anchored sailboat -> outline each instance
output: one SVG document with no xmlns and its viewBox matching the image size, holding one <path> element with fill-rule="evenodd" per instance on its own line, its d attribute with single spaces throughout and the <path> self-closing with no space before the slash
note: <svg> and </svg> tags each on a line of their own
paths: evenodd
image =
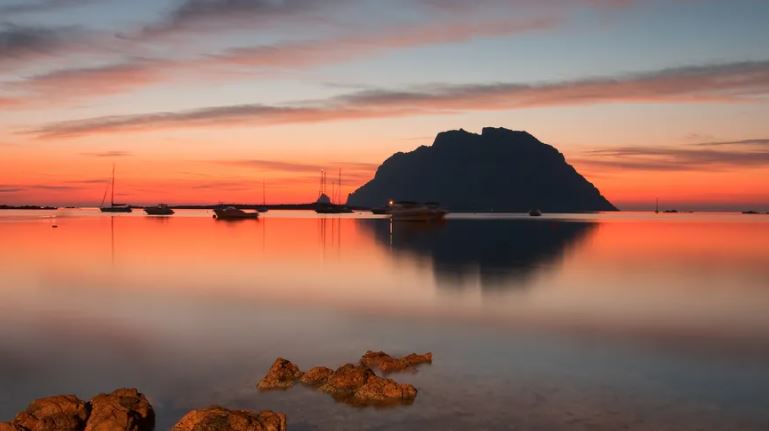
<svg viewBox="0 0 769 431">
<path fill-rule="evenodd" d="M 132 212 L 132 208 L 128 205 L 114 202 L 115 178 L 115 167 L 113 164 L 111 187 L 111 197 L 110 206 L 105 206 L 104 203 L 106 196 L 106 189 L 100 207 L 101 212 L 114 213 L 128 213 Z"/>
</svg>

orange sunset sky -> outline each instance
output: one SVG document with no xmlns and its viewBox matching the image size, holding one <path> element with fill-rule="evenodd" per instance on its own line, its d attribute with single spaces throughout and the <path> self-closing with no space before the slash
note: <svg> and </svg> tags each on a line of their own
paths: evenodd
<svg viewBox="0 0 769 431">
<path fill-rule="evenodd" d="M 484 125 L 526 131 L 563 152 L 568 160 L 622 210 L 652 208 L 657 197 L 664 206 L 685 209 L 769 209 L 769 3 L 762 0 L 541 0 L 457 0 L 331 1 L 293 0 L 0 0 L 0 204 L 99 205 L 114 164 L 117 171 L 116 200 L 132 204 L 176 203 L 261 202 L 263 181 L 268 203 L 311 202 L 317 197 L 320 169 L 342 170 L 344 195 L 371 179 L 377 166 L 393 153 L 431 144 L 436 132 L 461 128 L 478 133 Z"/>
</svg>

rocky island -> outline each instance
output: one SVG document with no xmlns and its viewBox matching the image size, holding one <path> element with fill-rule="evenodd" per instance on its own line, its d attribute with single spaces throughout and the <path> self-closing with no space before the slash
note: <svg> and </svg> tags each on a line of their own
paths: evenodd
<svg viewBox="0 0 769 431">
<path fill-rule="evenodd" d="M 451 211 L 491 211 L 524 212 L 537 208 L 547 212 L 581 212 L 618 210 L 600 192 L 597 188 L 576 171 L 556 148 L 543 143 L 527 132 L 487 127 L 477 134 L 461 130 L 446 131 L 438 134 L 432 146 L 422 146 L 408 153 L 399 152 L 389 158 L 378 168 L 374 178 L 351 194 L 348 199 L 348 205 L 358 207 L 380 207 L 390 200 L 413 201 L 437 201 Z"/>
</svg>

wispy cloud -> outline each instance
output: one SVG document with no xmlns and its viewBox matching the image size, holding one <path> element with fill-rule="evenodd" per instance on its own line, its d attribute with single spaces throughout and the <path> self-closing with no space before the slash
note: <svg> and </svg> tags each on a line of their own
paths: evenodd
<svg viewBox="0 0 769 431">
<path fill-rule="evenodd" d="M 90 157 L 109 158 L 126 157 L 132 155 L 132 153 L 126 151 L 116 150 L 108 150 L 110 151 L 90 152 L 84 152 L 79 154 L 81 155 Z"/>
<path fill-rule="evenodd" d="M 399 90 L 365 90 L 318 101 L 280 106 L 257 104 L 213 107 L 177 112 L 166 112 L 93 118 L 83 120 L 49 124 L 27 132 L 43 138 L 80 136 L 89 134 L 199 126 L 243 125 L 250 126 L 318 122 L 432 114 L 444 114 L 469 111 L 496 111 L 548 106 L 562 106 L 620 102 L 635 103 L 746 102 L 769 94 L 769 61 L 761 61 L 678 68 L 620 76 L 538 84 L 502 83 L 458 85 L 434 85 L 427 88 Z"/>
<path fill-rule="evenodd" d="M 48 56 L 54 55 L 57 51 L 70 42 L 79 32 L 74 28 L 53 28 L 22 26 L 11 24 L 0 24 L 0 67 L 4 67 L 13 63 L 35 57 Z"/>
<path fill-rule="evenodd" d="M 239 159 L 237 160 L 219 160 L 211 161 L 212 163 L 251 168 L 274 174 L 279 173 L 287 174 L 293 182 L 309 183 L 318 181 L 319 172 L 325 169 L 331 178 L 341 169 L 342 183 L 346 185 L 358 185 L 372 176 L 378 165 L 374 163 L 358 162 L 327 162 L 311 163 L 291 162 L 276 160 L 250 159 Z"/>
<path fill-rule="evenodd" d="M 71 7 L 75 7 L 93 4 L 101 0 L 21 0 L 17 2 L 5 5 L 0 5 L 0 15 L 23 14 L 41 12 L 49 12 L 56 9 Z"/>
<path fill-rule="evenodd" d="M 94 67 L 65 69 L 33 76 L 4 85 L 10 89 L 24 94 L 15 99 L 7 99 L 18 105 L 37 106 L 41 101 L 48 105 L 117 94 L 168 81 L 179 79 L 180 75 L 205 76 L 207 80 L 231 78 L 230 71 L 247 67 L 249 75 L 262 74 L 284 70 L 339 63 L 365 57 L 375 56 L 386 50 L 465 41 L 471 39 L 508 35 L 544 29 L 556 25 L 553 19 L 540 19 L 524 21 L 506 19 L 482 22 L 421 24 L 389 28 L 380 32 L 315 40 L 278 42 L 266 45 L 227 49 L 218 53 L 185 59 L 157 59 L 138 57 L 122 63 Z"/>
<path fill-rule="evenodd" d="M 578 165 L 599 167 L 605 169 L 637 170 L 652 171 L 723 170 L 735 168 L 758 167 L 769 166 L 769 139 L 748 139 L 746 140 L 698 143 L 681 146 L 633 146 L 594 150 L 585 153 L 580 157 L 572 158 L 571 161 Z"/>
</svg>

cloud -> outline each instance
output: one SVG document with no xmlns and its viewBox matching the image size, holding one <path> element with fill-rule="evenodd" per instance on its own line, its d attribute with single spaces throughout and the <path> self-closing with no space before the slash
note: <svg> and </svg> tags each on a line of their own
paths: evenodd
<svg viewBox="0 0 769 431">
<path fill-rule="evenodd" d="M 24 191 L 25 189 L 21 187 L 12 186 L 0 185 L 0 193 L 16 193 Z"/>
<path fill-rule="evenodd" d="M 0 15 L 23 14 L 41 12 L 49 12 L 52 10 L 61 8 L 82 6 L 96 3 L 98 0 L 24 0 L 16 3 L 5 5 L 0 5 Z"/>
<path fill-rule="evenodd" d="M 289 41 L 266 45 L 228 49 L 218 53 L 189 59 L 163 60 L 138 57 L 124 63 L 84 68 L 70 68 L 33 76 L 6 85 L 6 87 L 28 94 L 15 100 L 7 99 L 15 104 L 37 106 L 41 101 L 47 105 L 104 96 L 114 95 L 168 80 L 178 80 L 180 75 L 205 74 L 207 79 L 219 79 L 232 76 L 222 72 L 222 67 L 234 68 L 246 66 L 249 74 L 343 62 L 376 55 L 387 50 L 433 44 L 460 42 L 475 38 L 492 37 L 545 29 L 556 24 L 551 18 L 527 21 L 510 20 L 451 24 L 443 22 L 429 25 L 413 25 L 387 29 L 378 33 L 305 41 Z"/>
<path fill-rule="evenodd" d="M 80 155 L 92 157 L 106 158 L 125 157 L 130 156 L 133 154 L 127 151 L 115 150 L 109 150 L 111 151 L 93 152 L 88 152 L 80 153 Z"/>
<path fill-rule="evenodd" d="M 712 170 L 721 170 L 735 168 L 758 167 L 769 166 L 769 139 L 749 139 L 738 141 L 710 142 L 692 144 L 678 147 L 654 146 L 633 146 L 594 150 L 587 152 L 581 157 L 570 159 L 576 164 L 612 169 L 658 171 Z"/>
<path fill-rule="evenodd" d="M 374 163 L 360 162 L 330 162 L 308 163 L 290 162 L 275 160 L 249 159 L 241 159 L 239 160 L 220 160 L 210 161 L 213 163 L 252 168 L 270 172 L 273 173 L 277 172 L 290 174 L 294 182 L 308 183 L 309 182 L 317 182 L 319 174 L 321 170 L 326 170 L 331 183 L 340 168 L 342 171 L 342 183 L 346 185 L 357 185 L 362 181 L 370 179 L 378 165 Z"/>
<path fill-rule="evenodd" d="M 61 138 L 103 133 L 164 129 L 196 126 L 273 125 L 406 116 L 447 114 L 468 111 L 494 111 L 553 106 L 568 106 L 604 103 L 662 103 L 747 102 L 769 94 L 769 61 L 763 61 L 680 68 L 620 76 L 538 84 L 502 83 L 458 85 L 434 85 L 427 88 L 399 90 L 364 90 L 323 100 L 281 106 L 254 104 L 203 108 L 178 112 L 163 112 L 132 115 L 101 117 L 49 124 L 26 132 L 42 138 Z"/>
<path fill-rule="evenodd" d="M 325 0 L 321 1 L 313 0 L 184 0 L 165 17 L 162 21 L 145 27 L 140 37 L 152 37 L 160 35 L 205 30 L 227 30 L 252 28 L 258 26 L 263 27 L 269 25 L 284 25 L 291 20 L 305 20 L 308 16 L 315 12 L 351 2 L 350 0 Z"/>
<path fill-rule="evenodd" d="M 73 28 L 59 29 L 55 29 L 39 27 L 31 27 L 19 26 L 11 24 L 3 24 L 0 28 L 0 65 L 13 61 L 23 60 L 29 57 L 51 55 L 55 53 L 61 46 L 67 42 L 69 37 L 75 32 Z"/>
<path fill-rule="evenodd" d="M 742 146 L 756 146 L 758 147 L 769 146 L 769 138 L 765 139 L 749 139 L 734 141 L 708 142 L 699 143 L 693 145 L 704 146 L 733 146 L 737 145 Z"/>
</svg>

